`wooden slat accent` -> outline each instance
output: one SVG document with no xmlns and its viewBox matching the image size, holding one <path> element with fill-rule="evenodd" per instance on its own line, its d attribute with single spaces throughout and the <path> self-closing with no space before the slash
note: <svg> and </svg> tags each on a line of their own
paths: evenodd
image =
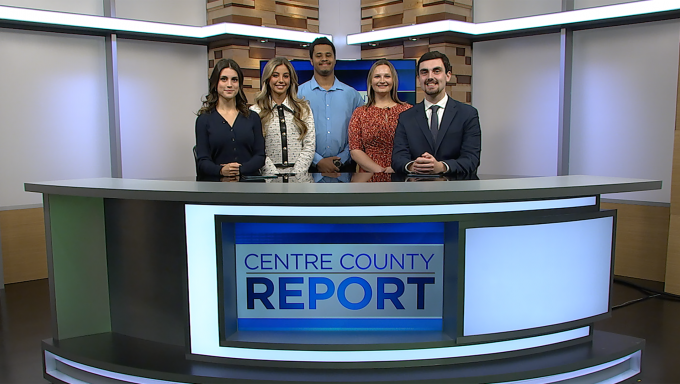
<svg viewBox="0 0 680 384">
<path fill-rule="evenodd" d="M 283 56 L 289 59 L 289 60 L 294 59 L 309 60 L 309 50 L 302 48 L 278 47 L 276 49 L 276 56 Z"/>
<path fill-rule="evenodd" d="M 223 4 L 225 7 L 232 6 L 241 6 L 249 8 L 254 8 L 256 3 L 255 0 L 223 0 Z"/>
<path fill-rule="evenodd" d="M 273 48 L 268 48 L 250 47 L 249 51 L 250 57 L 251 58 L 256 59 L 260 59 L 260 60 L 264 59 L 268 60 L 274 58 L 276 55 L 276 50 Z"/>
<path fill-rule="evenodd" d="M 275 12 L 280 15 L 298 16 L 308 18 L 306 17 L 319 18 L 319 11 L 318 7 L 301 6 L 297 5 L 287 4 L 283 4 L 277 1 Z"/>
<path fill-rule="evenodd" d="M 404 58 L 412 58 L 419 59 L 421 56 L 429 51 L 429 46 L 427 45 L 422 45 L 418 46 L 404 47 Z"/>
<path fill-rule="evenodd" d="M 674 138 L 673 163 L 672 168 L 670 221 L 669 227 L 667 257 L 666 264 L 665 287 L 665 291 L 671 293 L 680 294 L 680 75 L 677 88 L 676 107 L 676 114 Z"/>
<path fill-rule="evenodd" d="M 373 29 L 377 29 L 397 26 L 402 24 L 403 14 L 398 14 L 390 16 L 382 17 L 374 17 L 372 23 Z"/>
<path fill-rule="evenodd" d="M 258 26 L 263 26 L 262 18 L 246 16 L 238 15 L 228 15 L 214 19 L 213 19 L 211 24 L 217 24 L 225 22 L 242 24 Z"/>
<path fill-rule="evenodd" d="M 396 58 L 400 59 L 403 58 L 403 45 L 396 46 L 382 47 L 378 47 L 371 49 L 365 49 L 361 51 L 362 59 L 368 60 L 372 59 L 385 58 Z M 399 57 L 395 57 L 396 54 Z"/>
<path fill-rule="evenodd" d="M 666 270 L 666 252 L 668 244 L 668 239 L 670 215 L 670 208 L 666 207 L 611 203 L 602 203 L 601 208 L 606 209 L 618 209 L 615 255 L 615 274 L 630 277 L 656 281 L 664 281 Z"/>
<path fill-rule="evenodd" d="M 42 208 L 0 211 L 0 228 L 5 284 L 27 281 L 46 278 L 47 272 L 44 217 Z"/>
<path fill-rule="evenodd" d="M 419 24 L 431 22 L 445 20 L 451 20 L 466 21 L 466 17 L 462 15 L 457 15 L 457 14 L 442 12 L 444 13 L 439 13 L 427 15 L 417 16 L 416 19 L 416 24 Z"/>
<path fill-rule="evenodd" d="M 275 12 L 276 10 L 276 1 L 274 0 L 259 0 L 255 2 L 255 9 L 259 11 L 260 12 Z"/>
<path fill-rule="evenodd" d="M 361 7 L 362 11 L 365 9 L 369 9 L 382 6 L 386 6 L 396 4 L 403 4 L 405 0 L 362 0 L 361 3 Z"/>
<path fill-rule="evenodd" d="M 387 4 L 382 6 L 378 6 L 370 8 L 362 8 L 361 15 L 362 19 L 366 18 L 375 17 L 381 17 L 394 15 L 399 14 L 403 14 L 404 10 L 403 3 L 399 2 L 392 4 Z"/>
<path fill-rule="evenodd" d="M 281 15 L 276 15 L 275 17 L 277 26 L 282 26 L 300 29 L 307 30 L 307 19 L 299 17 L 293 17 Z"/>
</svg>

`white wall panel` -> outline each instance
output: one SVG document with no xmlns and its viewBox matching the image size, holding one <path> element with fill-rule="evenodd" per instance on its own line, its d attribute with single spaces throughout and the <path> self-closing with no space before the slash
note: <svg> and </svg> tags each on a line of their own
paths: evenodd
<svg viewBox="0 0 680 384">
<path fill-rule="evenodd" d="M 514 18 L 559 12 L 562 10 L 562 0 L 474 0 L 473 9 L 473 21 L 477 23 Z"/>
<path fill-rule="evenodd" d="M 556 175 L 557 171 L 560 36 L 556 34 L 543 35 L 474 43 L 473 48 L 473 105 L 479 110 L 482 133 L 481 174 L 546 176 Z"/>
<path fill-rule="evenodd" d="M 574 0 L 574 9 L 579 9 L 595 7 L 633 2 L 639 1 L 641 0 Z"/>
<path fill-rule="evenodd" d="M 361 4 L 360 0 L 319 0 L 319 32 L 325 34 L 329 34 L 333 36 L 333 42 L 336 48 L 336 59 L 361 59 L 361 46 L 350 46 L 346 44 L 347 35 L 361 32 Z"/>
<path fill-rule="evenodd" d="M 0 207 L 13 207 L 41 203 L 41 194 L 23 192 L 23 182 L 110 176 L 110 171 L 104 38 L 0 29 L 0 82 L 2 89 L 0 95 Z"/>
<path fill-rule="evenodd" d="M 186 25 L 201 26 L 206 25 L 207 20 L 205 0 L 116 0 L 116 17 L 121 18 L 140 20 Z"/>
<path fill-rule="evenodd" d="M 678 77 L 678 46 L 680 38 L 680 21 L 670 21 L 579 31 L 574 33 L 574 58 L 572 100 L 570 173 L 604 176 L 612 176 L 663 180 L 663 190 L 650 191 L 604 196 L 610 198 L 669 203 Z"/>
<path fill-rule="evenodd" d="M 0 0 L 0 5 L 53 11 L 93 15 L 103 15 L 103 0 L 28 0 Z"/>
<path fill-rule="evenodd" d="M 201 107 L 200 99 L 207 93 L 207 49 L 203 46 L 138 41 L 133 40 L 119 40 L 118 50 L 120 97 L 121 144 L 123 178 L 166 178 L 196 175 L 192 151 L 195 142 L 194 125 L 196 117 L 194 113 Z"/>
</svg>

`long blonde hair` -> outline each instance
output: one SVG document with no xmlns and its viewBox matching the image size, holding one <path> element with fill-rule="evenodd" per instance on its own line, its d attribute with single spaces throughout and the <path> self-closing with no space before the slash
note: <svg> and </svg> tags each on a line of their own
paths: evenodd
<svg viewBox="0 0 680 384">
<path fill-rule="evenodd" d="M 272 110 L 270 80 L 275 69 L 280 65 L 284 65 L 288 69 L 290 76 L 290 84 L 287 91 L 287 97 L 293 108 L 293 116 L 294 122 L 298 129 L 300 134 L 300 140 L 302 141 L 307 133 L 309 128 L 302 118 L 311 112 L 308 102 L 297 97 L 298 88 L 298 77 L 291 63 L 285 57 L 276 57 L 268 61 L 264 68 L 261 83 L 261 89 L 255 97 L 255 103 L 259 106 L 260 110 L 259 114 L 262 122 L 263 130 L 263 134 L 267 134 L 264 128 L 272 117 Z"/>
<path fill-rule="evenodd" d="M 392 64 L 392 63 L 385 59 L 378 59 L 372 66 L 369 72 L 367 80 L 367 84 L 368 96 L 366 106 L 370 106 L 375 104 L 375 92 L 372 86 L 372 79 L 376 68 L 381 65 L 386 65 L 389 67 L 393 81 L 393 85 L 390 94 L 392 100 L 398 104 L 404 104 L 399 98 L 397 93 L 398 89 L 398 76 L 396 70 Z"/>
</svg>

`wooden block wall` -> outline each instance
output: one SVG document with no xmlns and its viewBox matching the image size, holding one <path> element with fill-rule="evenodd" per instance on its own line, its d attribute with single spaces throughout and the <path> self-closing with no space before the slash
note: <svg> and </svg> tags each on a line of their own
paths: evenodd
<svg viewBox="0 0 680 384">
<path fill-rule="evenodd" d="M 207 12 L 208 24 L 215 24 L 226 22 L 273 27 L 303 31 L 318 32 L 319 28 L 319 7 L 318 0 L 207 0 Z"/>
<path fill-rule="evenodd" d="M 362 32 L 400 26 L 425 23 L 434 21 L 447 20 L 472 21 L 472 0 L 361 0 L 362 16 L 361 24 Z"/>
<path fill-rule="evenodd" d="M 212 44 L 209 48 L 208 77 L 211 74 L 216 62 L 223 58 L 231 58 L 237 61 L 241 67 L 244 74 L 244 81 L 243 88 L 249 103 L 253 104 L 256 94 L 260 88 L 260 60 L 268 60 L 277 56 L 283 56 L 291 60 L 297 59 L 304 60 L 309 60 L 308 49 L 298 44 L 288 44 L 242 39 L 231 39 Z"/>
<path fill-rule="evenodd" d="M 668 233 L 668 244 L 666 264 L 665 287 L 665 291 L 674 294 L 680 294 L 680 83 L 678 86 L 678 93 L 676 113 L 676 123 L 674 135 L 674 144 L 672 174 L 671 189 L 670 223 Z"/>
<path fill-rule="evenodd" d="M 312 32 L 319 32 L 319 0 L 207 0 L 207 10 L 208 24 L 228 22 Z M 210 44 L 209 48 L 208 77 L 212 72 L 215 62 L 223 58 L 232 58 L 238 62 L 244 73 L 244 81 L 243 88 L 249 103 L 253 104 L 256 94 L 260 88 L 260 60 L 267 60 L 277 56 L 283 56 L 291 60 L 296 59 L 309 60 L 309 54 L 305 45 L 234 38 L 216 42 Z"/>
<path fill-rule="evenodd" d="M 361 0 L 362 10 L 362 32 L 449 19 L 470 22 L 472 21 L 472 0 Z M 430 38 L 426 37 L 402 42 L 388 42 L 362 48 L 362 59 L 372 60 L 381 58 L 394 59 L 417 59 L 428 51 L 435 50 L 446 54 L 452 65 L 453 77 L 447 85 L 447 93 L 457 100 L 466 103 L 471 103 L 472 57 L 471 44 L 465 42 L 448 40 L 444 37 Z M 424 96 L 423 92 L 417 87 L 417 101 L 420 102 Z"/>
<path fill-rule="evenodd" d="M 372 46 L 362 48 L 361 58 L 367 60 L 376 60 L 381 58 L 392 59 L 418 59 L 425 53 L 429 51 L 439 51 L 447 55 L 451 63 L 453 76 L 447 86 L 447 93 L 457 100 L 466 103 L 471 103 L 472 97 L 472 89 L 471 85 L 472 77 L 472 48 L 470 44 L 460 43 L 448 42 L 443 38 L 421 38 L 419 39 L 409 40 L 402 42 L 382 43 Z M 424 94 L 417 84 L 416 100 L 419 102 L 423 99 Z"/>
<path fill-rule="evenodd" d="M 617 228 L 615 250 L 615 274 L 617 275 L 661 282 L 664 281 L 666 270 L 666 251 L 668 243 L 668 236 L 670 213 L 670 207 L 612 203 L 602 202 L 601 209 L 617 209 Z"/>
<path fill-rule="evenodd" d="M 0 211 L 0 229 L 4 271 L 4 279 L 6 284 L 47 278 L 47 266 L 43 208 L 33 208 L 31 209 L 24 209 Z"/>
</svg>

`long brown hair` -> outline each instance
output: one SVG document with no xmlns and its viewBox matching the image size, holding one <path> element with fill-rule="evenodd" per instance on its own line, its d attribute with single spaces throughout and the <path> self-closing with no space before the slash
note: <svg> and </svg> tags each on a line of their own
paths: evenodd
<svg viewBox="0 0 680 384">
<path fill-rule="evenodd" d="M 245 116 L 249 116 L 249 110 L 247 106 L 247 99 L 243 90 L 244 75 L 240 67 L 236 61 L 232 59 L 221 59 L 216 63 L 209 80 L 209 92 L 202 101 L 204 103 L 197 113 L 199 115 L 210 112 L 216 108 L 219 98 L 217 91 L 217 86 L 222 70 L 226 68 L 232 68 L 237 74 L 239 82 L 239 86 L 238 91 L 235 97 L 235 102 L 237 110 Z"/>
<path fill-rule="evenodd" d="M 380 59 L 374 63 L 371 68 L 368 75 L 367 82 L 368 97 L 366 105 L 367 107 L 375 104 L 375 92 L 372 87 L 372 79 L 376 68 L 381 65 L 386 65 L 389 67 L 393 81 L 393 85 L 390 94 L 392 100 L 398 104 L 404 104 L 399 98 L 397 93 L 398 87 L 398 78 L 396 70 L 391 62 L 385 59 Z"/>
<path fill-rule="evenodd" d="M 263 134 L 266 134 L 265 126 L 272 117 L 272 109 L 270 80 L 274 71 L 279 65 L 283 65 L 288 69 L 290 76 L 290 84 L 287 91 L 287 97 L 290 103 L 293 107 L 293 118 L 300 134 L 300 140 L 302 141 L 307 133 L 309 128 L 302 118 L 311 112 L 308 102 L 297 97 L 298 88 L 298 77 L 291 63 L 285 57 L 275 57 L 266 64 L 263 71 L 261 83 L 261 89 L 256 96 L 255 103 L 259 106 L 260 110 L 259 114 L 262 122 L 263 130 Z"/>
</svg>

